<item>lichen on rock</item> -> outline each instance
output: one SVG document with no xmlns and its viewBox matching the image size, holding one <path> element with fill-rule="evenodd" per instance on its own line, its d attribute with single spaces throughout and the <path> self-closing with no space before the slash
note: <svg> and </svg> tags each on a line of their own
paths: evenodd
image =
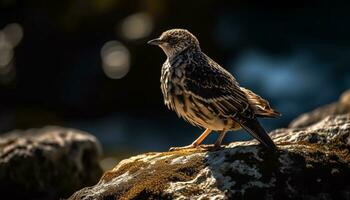
<svg viewBox="0 0 350 200">
<path fill-rule="evenodd" d="M 149 153 L 136 156 L 122 161 L 113 169 L 105 173 L 97 184 L 78 191 L 68 199 L 74 200 L 103 199 L 206 199 L 300 199 L 350 199 L 350 156 L 349 152 L 350 128 L 350 115 L 339 115 L 329 117 L 313 125 L 302 128 L 289 128 L 275 130 L 270 134 L 280 149 L 274 153 L 266 151 L 254 141 L 240 142 L 234 142 L 217 151 L 206 151 L 202 149 L 194 149 L 169 152 Z"/>
</svg>

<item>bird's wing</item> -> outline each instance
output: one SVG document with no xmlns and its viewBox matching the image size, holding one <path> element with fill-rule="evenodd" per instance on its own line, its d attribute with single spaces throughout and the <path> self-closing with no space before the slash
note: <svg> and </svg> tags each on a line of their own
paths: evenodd
<svg viewBox="0 0 350 200">
<path fill-rule="evenodd" d="M 272 118 L 277 117 L 282 115 L 277 111 L 272 108 L 269 104 L 269 102 L 253 92 L 245 88 L 241 87 L 239 88 L 245 93 L 250 104 L 256 115 L 256 116 L 263 117 L 268 117 Z"/>
<path fill-rule="evenodd" d="M 233 76 L 223 68 L 206 56 L 202 58 L 191 62 L 187 66 L 184 82 L 185 92 L 206 103 L 208 108 L 220 116 L 231 117 L 236 119 L 245 118 L 254 118 L 254 113 L 244 92 L 240 89 L 239 85 Z"/>
</svg>

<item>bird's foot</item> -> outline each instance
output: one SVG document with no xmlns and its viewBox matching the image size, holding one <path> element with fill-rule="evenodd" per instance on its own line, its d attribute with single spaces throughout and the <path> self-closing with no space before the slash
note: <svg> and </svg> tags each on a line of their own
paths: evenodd
<svg viewBox="0 0 350 200">
<path fill-rule="evenodd" d="M 190 145 L 179 147 L 172 147 L 168 150 L 171 151 L 175 151 L 184 150 L 195 149 L 201 146 L 198 145 L 198 146 L 191 144 Z"/>
<path fill-rule="evenodd" d="M 172 147 L 168 150 L 171 151 L 188 150 L 200 150 L 211 151 L 215 151 L 219 150 L 223 148 L 223 146 L 219 145 L 195 145 L 191 144 L 186 146 L 180 147 Z"/>
</svg>

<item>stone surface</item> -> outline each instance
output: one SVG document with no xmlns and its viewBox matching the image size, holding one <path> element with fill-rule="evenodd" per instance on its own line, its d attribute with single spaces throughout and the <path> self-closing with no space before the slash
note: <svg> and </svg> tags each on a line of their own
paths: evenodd
<svg viewBox="0 0 350 200">
<path fill-rule="evenodd" d="M 275 153 L 267 152 L 253 141 L 232 143 L 217 151 L 208 151 L 197 149 L 170 152 L 148 153 L 136 156 L 122 161 L 113 169 L 105 173 L 96 185 L 82 189 L 71 196 L 70 200 L 150 199 L 267 199 L 350 199 L 350 115 L 339 115 L 326 118 L 314 125 L 303 128 L 290 128 L 274 130 L 271 134 L 280 149 Z"/>
<path fill-rule="evenodd" d="M 73 192 L 83 187 L 95 184 L 103 173 L 97 162 L 101 153 L 101 148 L 95 137 L 87 133 L 72 129 L 51 126 L 40 129 L 31 129 L 24 131 L 14 131 L 0 136 L 0 189 L 1 199 L 57 199 L 71 195 Z"/>
<path fill-rule="evenodd" d="M 350 90 L 346 90 L 340 97 L 338 102 L 335 102 L 328 105 L 323 106 L 312 111 L 301 115 L 290 123 L 289 127 L 295 128 L 298 127 L 305 127 L 307 126 L 318 122 L 324 118 L 331 115 L 350 114 Z"/>
</svg>

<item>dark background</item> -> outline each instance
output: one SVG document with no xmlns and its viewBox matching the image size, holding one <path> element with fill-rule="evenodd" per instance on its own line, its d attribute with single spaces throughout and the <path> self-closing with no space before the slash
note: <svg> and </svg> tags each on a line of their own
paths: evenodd
<svg viewBox="0 0 350 200">
<path fill-rule="evenodd" d="M 27 1 L 1 0 L 0 8 L 0 131 L 5 132 L 14 129 L 24 129 L 49 125 L 59 125 L 81 129 L 96 135 L 103 145 L 107 155 L 112 154 L 120 157 L 137 152 L 166 150 L 171 146 L 188 145 L 202 131 L 177 118 L 176 114 L 167 110 L 163 103 L 159 82 L 161 66 L 165 59 L 164 53 L 158 48 L 146 45 L 148 40 L 158 36 L 161 32 L 171 28 L 186 28 L 198 37 L 203 51 L 235 75 L 241 86 L 249 88 L 269 100 L 271 105 L 283 114 L 281 118 L 261 121 L 268 130 L 287 126 L 291 120 L 300 114 L 327 103 L 337 100 L 340 94 L 350 86 L 350 7 L 347 1 L 281 1 L 280 3 L 263 1 L 191 1 L 179 0 L 175 1 L 153 0 L 138 1 L 104 0 L 67 0 L 46 2 L 37 0 Z M 230 133 L 225 141 L 248 138 L 246 133 L 238 134 Z M 206 142 L 214 141 L 215 133 Z"/>
</svg>

